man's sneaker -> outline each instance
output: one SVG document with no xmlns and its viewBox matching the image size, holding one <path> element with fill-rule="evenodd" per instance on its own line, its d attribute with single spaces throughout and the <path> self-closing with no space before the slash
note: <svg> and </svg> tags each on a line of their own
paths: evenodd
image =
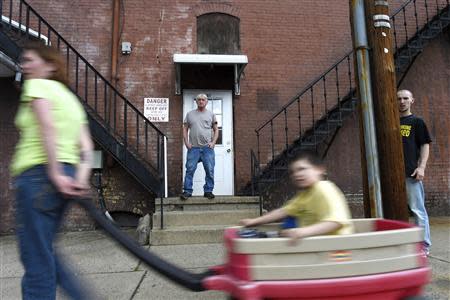
<svg viewBox="0 0 450 300">
<path fill-rule="evenodd" d="M 209 199 L 211 199 L 215 198 L 215 195 L 211 192 L 206 192 L 204 193 L 204 197 L 205 197 Z"/>
<path fill-rule="evenodd" d="M 183 200 L 187 200 L 190 196 L 191 198 L 191 194 L 187 193 L 188 192 L 184 192 L 180 195 L 180 199 Z"/>
</svg>

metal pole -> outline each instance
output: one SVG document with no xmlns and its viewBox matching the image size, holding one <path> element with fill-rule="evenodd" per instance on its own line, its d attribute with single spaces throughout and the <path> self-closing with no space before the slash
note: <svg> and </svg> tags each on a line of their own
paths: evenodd
<svg viewBox="0 0 450 300">
<path fill-rule="evenodd" d="M 167 137 L 165 136 L 163 137 L 164 141 L 164 197 L 167 198 L 168 196 L 168 180 L 167 163 Z"/>
<path fill-rule="evenodd" d="M 369 198 L 371 203 L 374 203 L 374 216 L 383 218 L 383 211 L 381 194 L 380 177 L 375 126 L 373 111 L 372 89 L 370 71 L 368 39 L 367 40 L 365 17 L 364 4 L 363 0 L 351 0 L 351 14 L 353 22 L 353 31 L 354 45 L 356 57 L 358 90 L 361 103 L 361 110 L 363 122 L 363 127 L 365 150 L 368 183 L 369 189 Z"/>
</svg>

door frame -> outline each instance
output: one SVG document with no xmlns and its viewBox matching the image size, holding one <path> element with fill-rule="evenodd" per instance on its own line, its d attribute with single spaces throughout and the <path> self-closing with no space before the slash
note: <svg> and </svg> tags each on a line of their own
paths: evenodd
<svg viewBox="0 0 450 300">
<path fill-rule="evenodd" d="M 223 137 L 221 146 L 224 153 L 226 148 L 230 149 L 229 155 L 231 155 L 230 161 L 231 169 L 227 178 L 229 186 L 229 190 L 225 194 L 217 193 L 217 195 L 234 195 L 235 191 L 235 184 L 234 180 L 235 174 L 235 167 L 234 144 L 234 133 L 233 98 L 233 94 L 232 90 L 199 89 L 183 89 L 182 98 L 182 123 L 183 123 L 185 116 L 190 109 L 185 109 L 186 106 L 185 99 L 187 93 L 192 94 L 194 97 L 200 93 L 204 93 L 208 95 L 208 98 L 212 94 L 214 97 L 214 93 L 225 93 L 229 94 L 230 99 L 229 104 L 229 141 L 225 141 Z M 184 182 L 185 172 L 185 166 L 187 150 L 183 141 L 182 145 L 182 149 L 183 153 L 182 158 L 182 182 Z M 195 174 L 197 174 L 199 168 L 204 169 L 200 164 L 197 169 Z M 216 164 L 215 168 L 217 168 L 217 150 L 216 153 Z M 215 183 L 215 187 L 213 191 L 215 194 L 216 188 L 216 181 Z M 224 165 L 224 173 L 226 170 L 227 166 Z M 217 174 L 216 169 L 215 170 L 215 174 Z M 218 146 L 216 145 L 215 151 Z M 222 109 L 224 106 L 222 103 Z"/>
</svg>

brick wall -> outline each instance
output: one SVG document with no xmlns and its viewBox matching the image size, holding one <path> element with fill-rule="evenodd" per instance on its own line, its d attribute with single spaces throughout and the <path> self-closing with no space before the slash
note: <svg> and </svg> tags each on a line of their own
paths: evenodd
<svg viewBox="0 0 450 300">
<path fill-rule="evenodd" d="M 99 0 L 85 1 L 69 1 L 47 0 L 32 0 L 27 2 L 32 7 L 83 56 L 92 64 L 96 67 L 98 71 L 109 79 L 110 74 L 111 58 L 111 41 L 112 1 L 103 1 Z"/>
<path fill-rule="evenodd" d="M 247 55 L 250 63 L 242 80 L 242 95 L 234 98 L 235 146 L 236 161 L 243 162 L 242 166 L 236 169 L 236 191 L 240 190 L 250 175 L 248 160 L 249 151 L 256 143 L 254 129 L 279 107 L 287 101 L 312 79 L 327 68 L 339 57 L 350 49 L 350 35 L 348 21 L 348 6 L 323 0 L 319 1 L 304 1 L 301 6 L 295 1 L 284 1 L 280 3 L 255 1 L 182 1 L 166 1 L 149 4 L 142 1 L 123 1 L 124 17 L 121 41 L 130 41 L 133 46 L 132 55 L 119 57 L 119 88 L 138 108 L 143 109 L 143 97 L 170 97 L 170 124 L 157 124 L 169 138 L 169 163 L 172 167 L 169 176 L 171 192 L 178 193 L 181 188 L 182 133 L 181 129 L 182 109 L 182 98 L 174 95 L 174 70 L 172 59 L 173 53 L 196 53 L 196 17 L 204 13 L 215 12 L 229 13 L 240 18 L 241 46 L 242 53 Z M 110 41 L 111 6 L 99 1 L 79 1 L 77 5 L 59 1 L 35 1 L 30 3 L 83 54 L 96 66 L 101 66 L 101 70 L 108 72 L 110 50 L 107 45 Z M 276 101 L 272 101 L 270 109 L 259 109 L 258 104 L 258 93 L 269 91 L 276 94 Z M 90 7 L 87 14 L 80 13 L 86 5 Z M 324 41 L 318 44 L 315 40 Z M 81 21 L 80 26 L 75 25 Z"/>
<path fill-rule="evenodd" d="M 169 138 L 169 189 L 172 196 L 181 191 L 182 167 L 182 97 L 174 95 L 175 77 L 172 57 L 174 53 L 196 53 L 196 17 L 204 13 L 217 12 L 227 13 L 240 18 L 241 52 L 248 56 L 249 62 L 241 81 L 241 96 L 233 96 L 235 161 L 240 161 L 235 170 L 235 190 L 239 191 L 248 181 L 250 176 L 249 152 L 256 147 L 255 129 L 300 90 L 351 49 L 351 41 L 348 17 L 348 2 L 320 0 L 300 1 L 293 0 L 275 1 L 248 0 L 242 1 L 209 1 L 191 0 L 181 1 L 171 0 L 155 2 L 132 0 L 122 1 L 122 25 L 120 41 L 131 42 L 133 49 L 131 55 L 119 57 L 118 70 L 118 88 L 138 108 L 143 110 L 143 97 L 170 97 L 170 122 L 156 124 Z M 110 76 L 112 1 L 90 0 L 71 1 L 43 0 L 29 0 L 30 5 L 39 13 L 106 77 Z M 353 117 L 351 122 L 340 132 L 329 153 L 330 177 L 336 169 L 336 177 L 345 191 L 358 197 L 362 190 L 359 166 L 359 147 L 354 137 L 358 135 L 357 117 Z M 445 68 L 440 62 L 448 51 L 448 39 L 441 38 L 440 42 L 425 51 L 418 60 L 405 81 L 404 85 L 418 86 L 423 77 L 431 78 L 427 72 L 435 73 L 436 67 L 441 69 L 441 80 L 445 80 Z M 130 206 L 138 205 L 129 191 L 137 191 L 140 200 L 148 196 L 134 184 L 121 184 L 120 191 L 108 192 L 107 198 L 113 198 Z M 426 97 L 419 93 L 419 99 L 428 97 L 426 109 L 436 107 L 436 99 L 449 94 L 442 82 L 428 82 Z M 448 139 L 446 144 L 441 142 L 436 154 L 432 153 L 429 168 L 440 168 L 442 161 L 436 158 L 448 156 Z M 445 189 L 430 190 L 432 183 L 426 181 L 427 190 L 430 194 L 430 201 L 440 202 Z M 113 166 L 118 170 L 108 173 L 112 178 L 109 182 L 122 182 L 120 167 Z M 441 127 L 433 133 L 445 132 L 445 121 L 433 120 Z M 439 181 L 441 186 L 449 186 L 442 181 L 444 177 L 430 177 L 426 180 Z M 397 0 L 390 3 L 392 10 L 405 1 Z M 428 56 L 433 57 L 433 69 L 426 64 Z M 342 171 L 349 179 L 343 180 Z M 416 109 L 422 109 L 419 102 Z M 345 153 L 353 153 L 351 157 Z"/>
<path fill-rule="evenodd" d="M 14 227 L 14 208 L 13 201 L 14 195 L 13 191 L 12 180 L 9 174 L 9 163 L 11 159 L 14 148 L 18 138 L 18 133 L 15 128 L 13 123 L 15 114 L 18 106 L 18 100 L 19 94 L 18 90 L 14 87 L 12 79 L 1 78 L 0 81 L 0 90 L 2 91 L 0 94 L 0 135 L 2 139 L 2 143 L 0 143 L 0 232 L 11 232 Z"/>
</svg>

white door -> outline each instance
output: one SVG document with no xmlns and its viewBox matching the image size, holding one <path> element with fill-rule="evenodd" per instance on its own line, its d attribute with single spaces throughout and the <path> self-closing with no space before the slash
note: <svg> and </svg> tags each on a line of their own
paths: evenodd
<svg viewBox="0 0 450 300">
<path fill-rule="evenodd" d="M 207 94 L 208 100 L 207 109 L 214 112 L 218 121 L 219 135 L 215 148 L 214 188 L 213 193 L 217 195 L 233 195 L 234 191 L 234 169 L 233 150 L 232 97 L 232 91 L 200 90 L 183 90 L 183 121 L 188 111 L 198 108 L 194 99 L 198 94 L 203 93 Z M 198 163 L 193 182 L 193 195 L 203 195 L 203 186 L 205 182 L 205 172 L 202 163 Z M 185 166 L 187 150 L 183 142 L 183 183 L 185 174 Z"/>
</svg>

